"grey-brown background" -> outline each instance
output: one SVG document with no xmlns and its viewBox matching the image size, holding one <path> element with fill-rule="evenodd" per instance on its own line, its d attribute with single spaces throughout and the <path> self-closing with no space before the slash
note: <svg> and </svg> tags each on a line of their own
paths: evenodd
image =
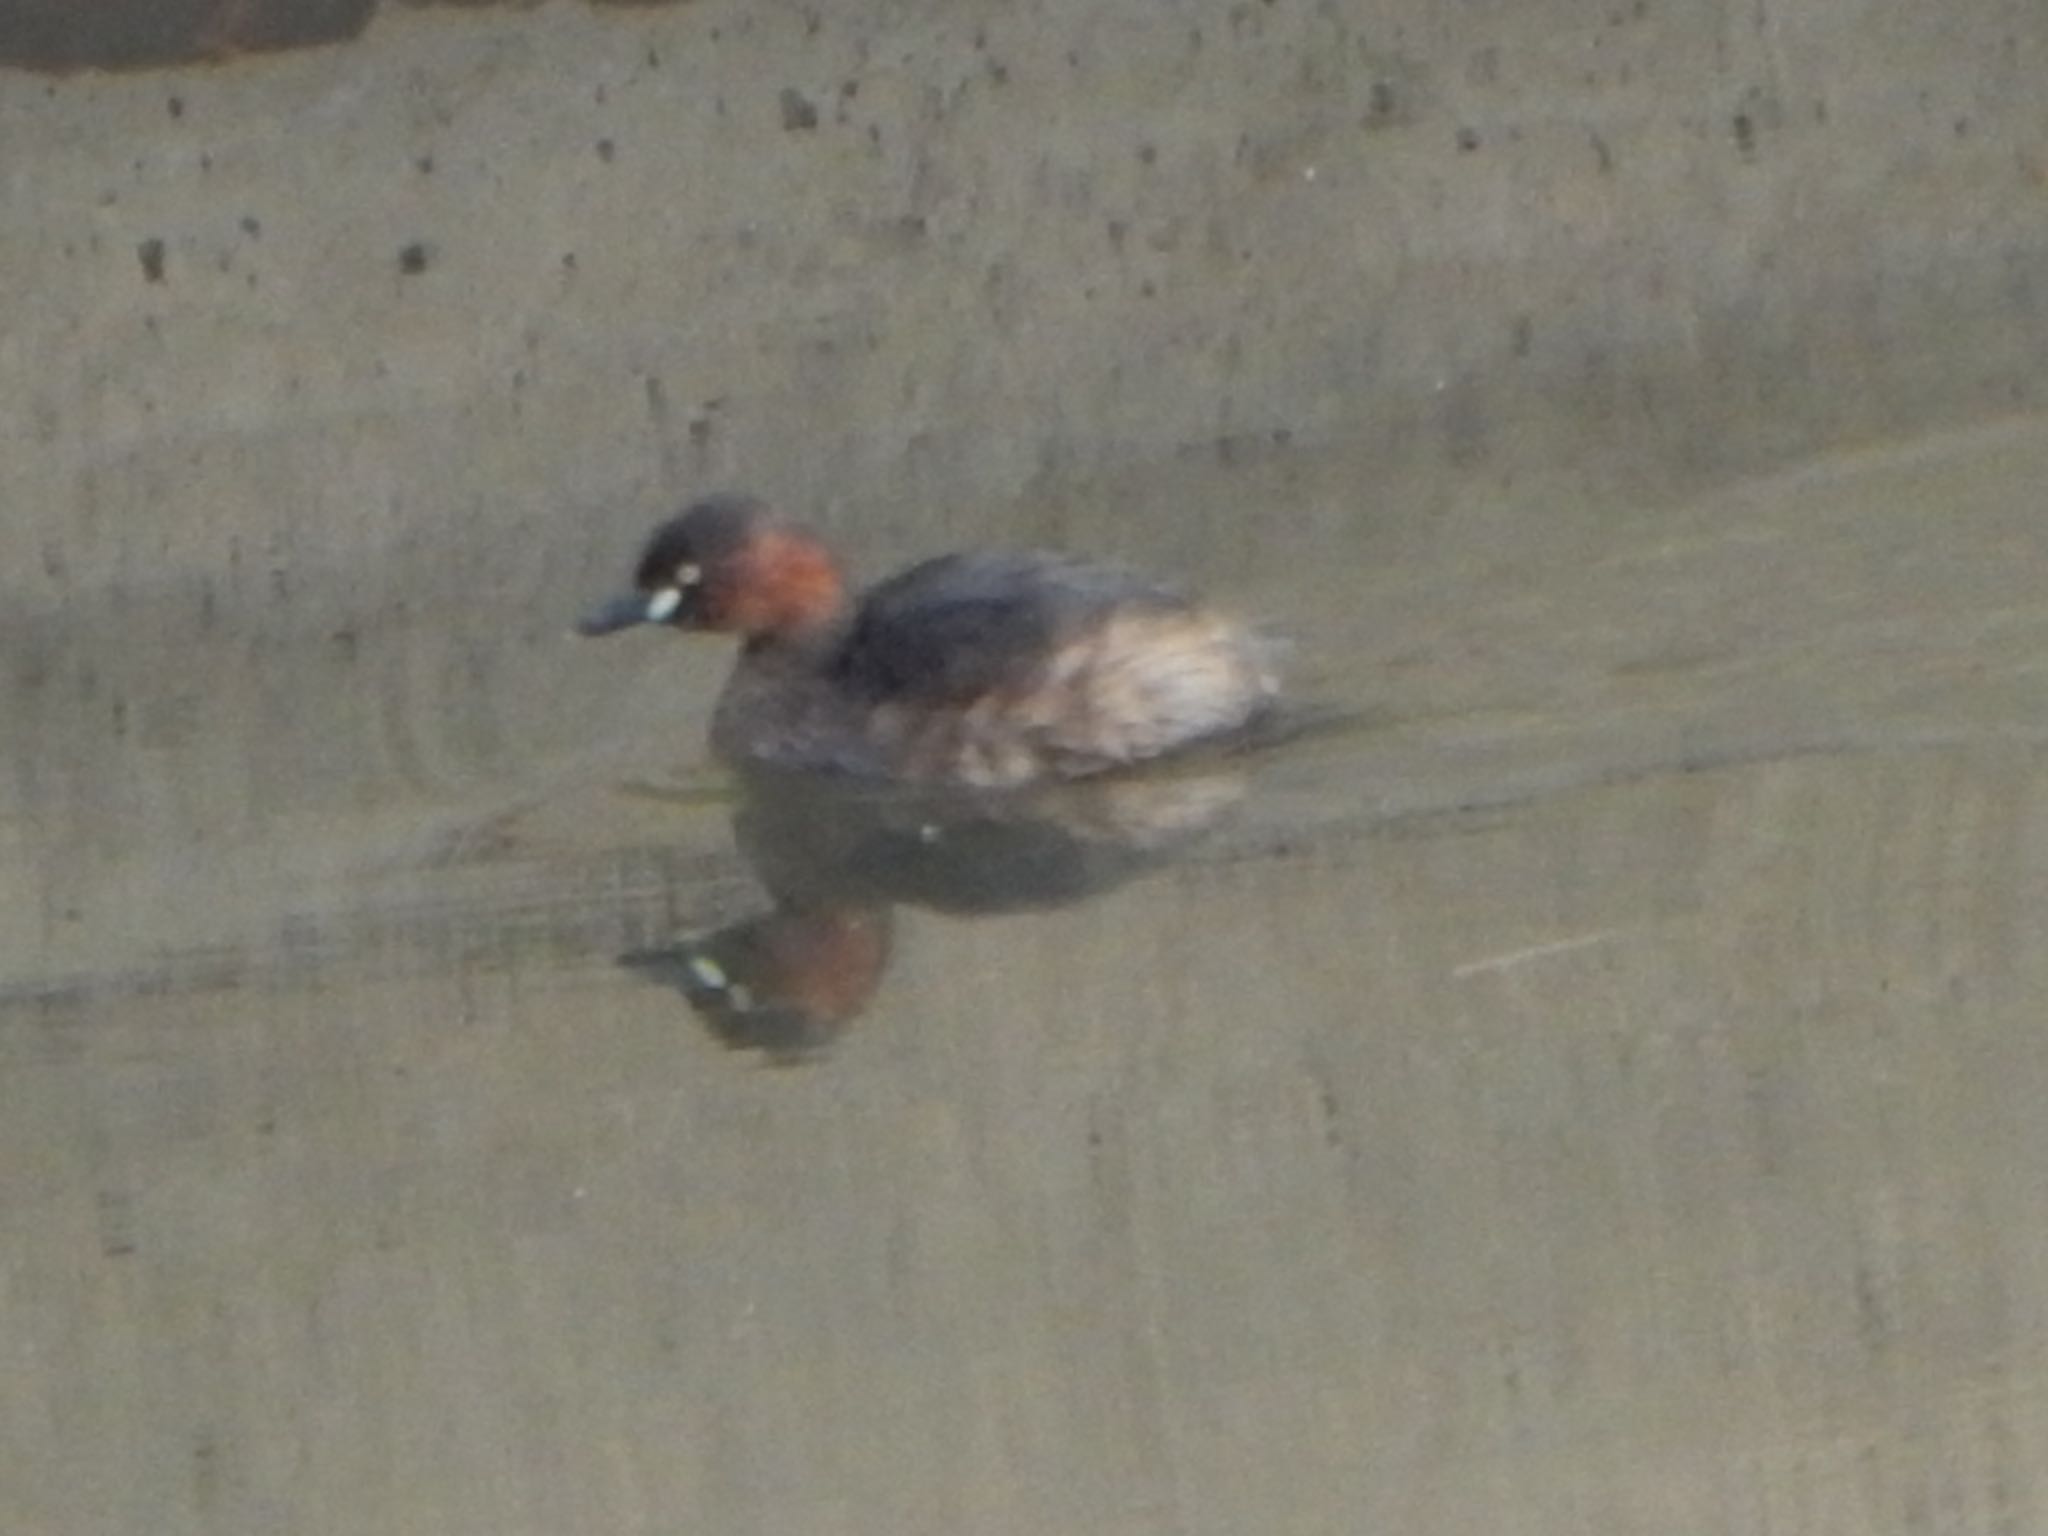
<svg viewBox="0 0 2048 1536">
<path fill-rule="evenodd" d="M 351 44 L 160 73 L 0 78 L 0 1524 L 8 1532 L 2020 1532 L 2048 1530 L 2048 775 L 2048 431 L 2048 20 L 2034 3 L 1421 4 L 704 4 L 384 13 Z M 1368 722 L 1271 763 L 1244 818 L 1201 858 L 1095 905 L 994 923 L 910 915 L 877 1005 L 825 1063 L 779 1072 L 723 1051 L 615 956 L 756 905 L 713 793 L 696 766 L 719 657 L 650 640 L 577 648 L 565 620 L 621 574 L 647 521 L 696 486 L 756 487 L 830 528 L 869 575 L 946 544 L 1056 541 L 1182 570 L 1294 632 L 1304 690 Z"/>
</svg>

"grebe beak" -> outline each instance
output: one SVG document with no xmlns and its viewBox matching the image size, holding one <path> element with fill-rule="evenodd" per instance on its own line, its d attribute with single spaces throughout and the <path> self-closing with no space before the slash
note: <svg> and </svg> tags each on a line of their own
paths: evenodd
<svg viewBox="0 0 2048 1536">
<path fill-rule="evenodd" d="M 644 623 L 663 623 L 673 616 L 681 605 L 681 592 L 673 587 L 662 587 L 650 593 L 636 593 L 612 599 L 586 614 L 577 623 L 577 632 L 588 637 L 609 635 Z"/>
</svg>

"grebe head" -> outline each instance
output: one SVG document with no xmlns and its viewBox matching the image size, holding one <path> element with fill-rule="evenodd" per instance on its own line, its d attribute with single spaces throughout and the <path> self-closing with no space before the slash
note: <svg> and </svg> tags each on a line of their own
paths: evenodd
<svg viewBox="0 0 2048 1536">
<path fill-rule="evenodd" d="M 789 638 L 832 622 L 846 605 L 843 580 L 836 561 L 812 533 L 779 517 L 761 500 L 744 494 L 726 493 L 700 499 L 656 529 L 645 546 L 634 577 L 635 592 L 608 602 L 577 625 L 583 635 L 606 635 L 646 622 L 684 629 L 737 634 L 749 642 Z"/>
</svg>

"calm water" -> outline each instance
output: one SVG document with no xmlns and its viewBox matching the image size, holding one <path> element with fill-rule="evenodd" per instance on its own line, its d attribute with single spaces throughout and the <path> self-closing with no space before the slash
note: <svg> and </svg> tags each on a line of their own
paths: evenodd
<svg viewBox="0 0 2048 1536">
<path fill-rule="evenodd" d="M 192 67 L 0 77 L 0 1536 L 2019 1536 L 2048 1529 L 2048 663 L 2048 304 L 2048 31 L 2025 5 L 1097 5 L 384 5 L 352 41 Z M 584 646 L 566 631 L 686 493 L 755 488 L 820 518 L 867 576 L 957 544 L 1051 542 L 1178 572 L 1292 632 L 1300 692 L 1332 721 L 1285 748 L 1002 822 L 888 804 L 853 822 L 742 800 L 700 747 L 724 656 L 655 634 Z M 135 4 L 130 61 L 349 28 L 337 4 Z M 55 5 L 1 8 L 0 55 L 80 59 Z"/>
<path fill-rule="evenodd" d="M 19 1531 L 1987 1531 L 2048 1524 L 2048 1218 L 2044 1214 L 2048 877 L 2048 544 L 2039 527 L 2048 438 L 2040 420 L 1876 451 L 1654 508 L 1466 486 L 1431 520 L 1364 510 L 1365 466 L 1306 454 L 1122 489 L 1118 517 L 1072 511 L 1069 539 L 1178 566 L 1293 630 L 1303 692 L 1353 718 L 1252 763 L 1168 858 L 1117 871 L 1095 898 L 1002 917 L 900 908 L 873 994 L 824 1055 L 785 1069 L 726 1046 L 640 956 L 767 908 L 699 743 L 722 654 L 673 642 L 579 648 L 564 631 L 585 590 L 536 595 L 397 562 L 314 623 L 302 603 L 157 592 L 121 614 L 42 615 L 16 635 L 0 982 L 0 1290 L 8 1351 L 0 1509 Z M 1293 538 L 1267 541 L 1229 517 L 1247 487 Z"/>
</svg>

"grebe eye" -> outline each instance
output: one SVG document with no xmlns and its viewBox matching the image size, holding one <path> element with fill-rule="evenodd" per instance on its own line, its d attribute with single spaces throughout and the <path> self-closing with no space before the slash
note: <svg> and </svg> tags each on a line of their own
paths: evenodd
<svg viewBox="0 0 2048 1536">
<path fill-rule="evenodd" d="M 686 562 L 678 567 L 675 573 L 674 581 L 676 586 L 684 589 L 693 588 L 701 582 L 702 572 L 700 565 L 693 562 Z"/>
<path fill-rule="evenodd" d="M 679 587 L 669 586 L 659 589 L 649 596 L 645 611 L 647 623 L 663 623 L 673 616 L 682 604 L 683 595 Z"/>
</svg>

